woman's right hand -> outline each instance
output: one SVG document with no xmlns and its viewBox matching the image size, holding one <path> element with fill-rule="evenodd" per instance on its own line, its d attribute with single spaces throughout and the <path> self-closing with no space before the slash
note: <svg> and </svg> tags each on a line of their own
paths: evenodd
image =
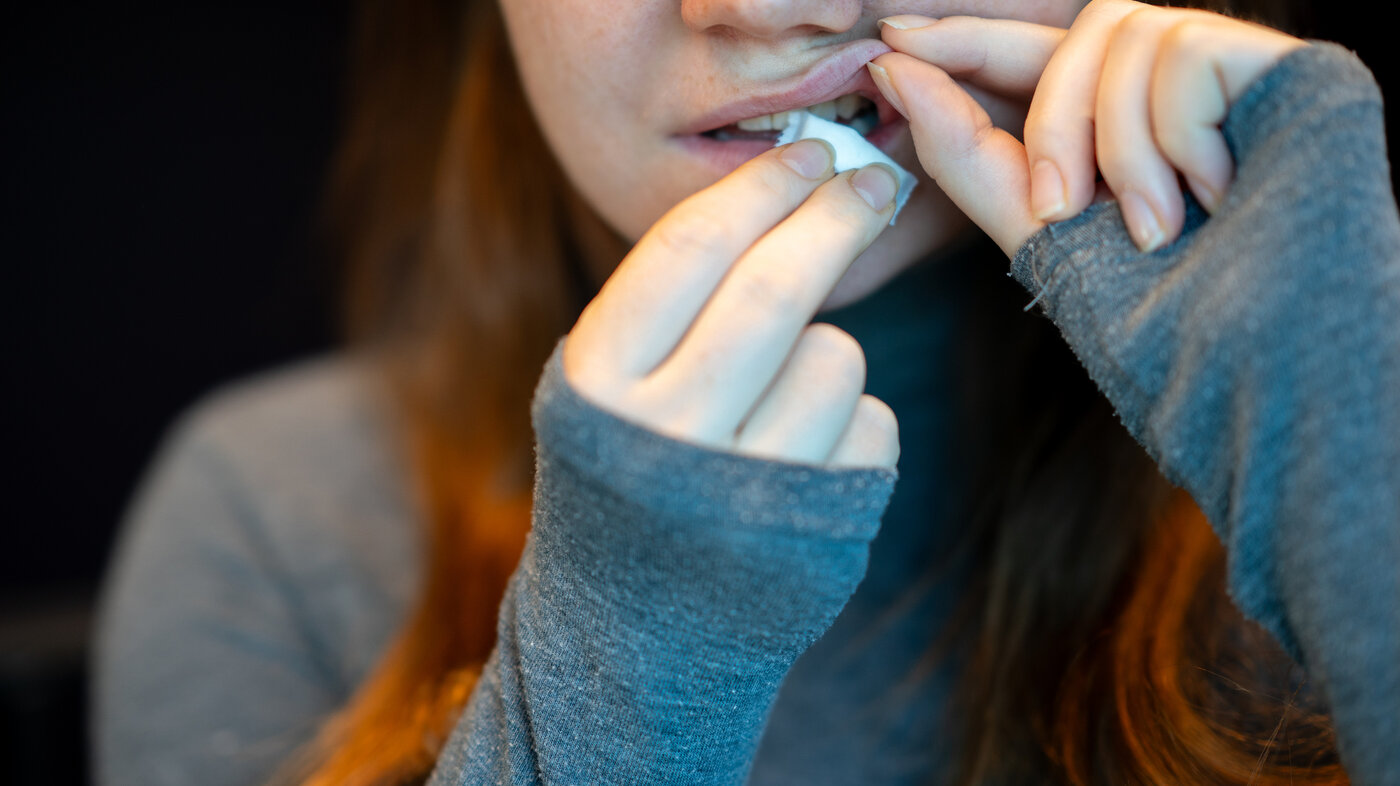
<svg viewBox="0 0 1400 786">
<path fill-rule="evenodd" d="M 834 467 L 894 467 L 899 455 L 896 417 L 886 404 L 864 393 L 864 352 L 853 337 L 832 325 L 808 322 L 853 261 L 890 222 L 896 183 L 893 173 L 877 164 L 833 177 L 831 149 L 820 140 L 805 140 L 764 153 L 671 209 L 645 233 L 584 311 L 568 336 L 562 356 L 565 378 L 581 395 L 608 411 L 673 438 L 741 454 Z"/>
</svg>

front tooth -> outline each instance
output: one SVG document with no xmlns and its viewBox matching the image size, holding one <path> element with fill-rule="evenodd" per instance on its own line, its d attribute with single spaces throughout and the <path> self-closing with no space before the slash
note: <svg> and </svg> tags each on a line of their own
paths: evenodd
<svg viewBox="0 0 1400 786">
<path fill-rule="evenodd" d="M 837 103 L 835 100 L 825 102 L 810 107 L 806 110 L 819 117 L 829 121 L 836 121 L 838 112 Z"/>
<path fill-rule="evenodd" d="M 738 128 L 745 131 L 766 131 L 774 129 L 773 119 L 774 115 L 765 115 L 763 116 L 737 121 Z"/>
<path fill-rule="evenodd" d="M 860 96 L 856 94 L 847 94 L 835 100 L 836 112 L 841 119 L 848 120 L 854 117 L 859 111 L 862 104 L 862 100 Z"/>
<path fill-rule="evenodd" d="M 837 99 L 808 107 L 804 110 L 785 111 L 757 117 L 740 120 L 736 124 L 739 129 L 745 131 L 757 131 L 782 130 L 787 127 L 794 112 L 805 111 L 829 121 L 835 121 L 839 118 L 848 120 L 857 115 L 863 104 L 861 98 L 855 94 L 850 94 Z"/>
</svg>

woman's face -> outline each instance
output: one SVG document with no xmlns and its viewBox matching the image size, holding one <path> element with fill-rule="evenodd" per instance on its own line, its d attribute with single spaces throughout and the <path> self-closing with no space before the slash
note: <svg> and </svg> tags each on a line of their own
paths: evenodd
<svg viewBox="0 0 1400 786">
<path fill-rule="evenodd" d="M 543 0 L 500 0 L 528 101 L 548 141 L 573 184 L 614 229 L 633 242 L 668 209 L 772 145 L 771 133 L 744 131 L 731 123 L 817 104 L 852 93 L 861 97 L 837 103 L 842 117 L 851 113 L 868 138 L 922 180 L 898 221 L 858 258 L 823 307 L 830 308 L 858 300 L 910 265 L 942 247 L 968 228 L 967 220 L 929 180 L 917 162 L 906 123 L 879 97 L 863 65 L 886 50 L 878 41 L 877 19 L 903 13 L 940 17 L 960 15 L 1012 18 L 1066 27 L 1084 3 L 1077 0 Z M 974 92 L 998 124 L 1019 134 L 1026 107 Z"/>
</svg>

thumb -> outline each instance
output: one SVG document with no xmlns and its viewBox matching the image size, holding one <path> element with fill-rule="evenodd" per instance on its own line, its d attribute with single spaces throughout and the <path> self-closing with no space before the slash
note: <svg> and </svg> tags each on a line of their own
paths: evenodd
<svg viewBox="0 0 1400 786">
<path fill-rule="evenodd" d="M 891 52 L 873 60 L 869 67 L 875 83 L 884 95 L 910 122 L 912 136 L 921 165 L 953 202 L 1010 257 L 1044 224 L 1035 218 L 1030 206 L 1030 176 L 1024 146 L 1011 134 L 995 126 L 985 109 L 942 69 L 907 55 Z"/>
</svg>

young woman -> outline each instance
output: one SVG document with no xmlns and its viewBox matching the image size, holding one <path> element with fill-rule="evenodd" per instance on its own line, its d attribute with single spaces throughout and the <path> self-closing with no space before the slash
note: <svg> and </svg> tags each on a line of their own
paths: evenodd
<svg viewBox="0 0 1400 786">
<path fill-rule="evenodd" d="M 184 417 L 138 498 L 107 589 L 97 667 L 97 767 L 101 784 L 415 783 L 1400 783 L 1400 455 L 1400 242 L 1376 86 L 1352 54 L 1223 15 L 1116 0 L 919 0 L 899 5 L 871 0 L 490 1 L 367 4 L 360 24 L 358 102 L 335 187 L 347 228 L 355 350 L 226 390 Z M 923 180 L 892 227 L 892 175 L 878 165 L 836 174 L 820 141 L 773 148 L 772 115 L 837 99 L 833 110 Z"/>
</svg>

